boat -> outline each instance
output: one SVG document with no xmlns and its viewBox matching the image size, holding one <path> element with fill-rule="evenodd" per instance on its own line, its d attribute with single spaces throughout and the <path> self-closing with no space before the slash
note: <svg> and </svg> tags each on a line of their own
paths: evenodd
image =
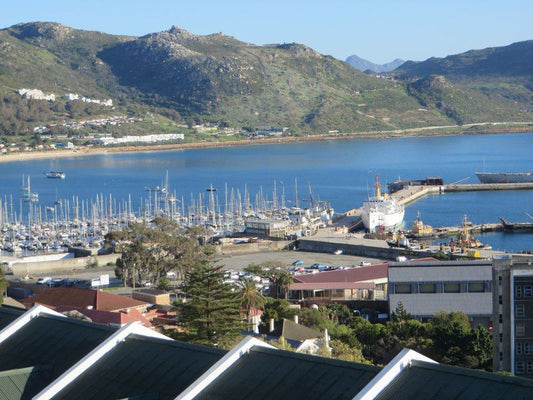
<svg viewBox="0 0 533 400">
<path fill-rule="evenodd" d="M 376 177 L 375 183 L 376 195 L 369 198 L 363 205 L 362 210 L 363 208 L 362 220 L 365 227 L 369 232 L 373 233 L 379 231 L 389 231 L 398 228 L 402 225 L 405 211 L 404 206 L 398 203 L 394 198 L 390 197 L 386 194 L 381 195 L 381 189 L 379 181 L 379 177 Z"/>
<path fill-rule="evenodd" d="M 492 183 L 533 183 L 533 172 L 510 172 L 496 173 L 480 172 L 476 172 L 476 174 L 481 183 L 489 184 Z"/>
<path fill-rule="evenodd" d="M 470 230 L 472 229 L 473 225 L 470 221 L 467 220 L 467 216 L 466 213 L 463 217 L 463 223 L 455 241 L 452 238 L 449 243 L 450 247 L 455 247 L 467 249 L 481 249 L 490 250 L 493 248 L 489 245 L 486 245 L 482 243 L 471 234 Z"/>
<path fill-rule="evenodd" d="M 417 214 L 417 219 L 413 223 L 411 230 L 405 235 L 408 237 L 418 239 L 423 239 L 435 237 L 436 235 L 432 226 L 428 225 L 425 225 L 422 221 L 420 217 L 420 211 Z"/>
<path fill-rule="evenodd" d="M 49 172 L 44 172 L 44 174 L 47 178 L 56 179 L 65 179 L 66 177 L 66 176 L 65 172 L 61 171 L 47 171 Z"/>
<path fill-rule="evenodd" d="M 57 161 L 56 161 L 55 165 L 55 169 L 52 165 L 52 163 L 50 163 L 50 170 L 46 172 L 44 172 L 44 174 L 47 178 L 54 179 L 63 179 L 67 178 L 65 172 L 59 170 L 58 167 Z"/>
<path fill-rule="evenodd" d="M 24 179 L 24 175 L 22 176 L 21 195 L 21 199 L 25 202 L 36 202 L 39 200 L 38 193 L 35 193 L 31 192 L 30 179 L 29 175 L 27 178 L 27 185 L 25 185 Z"/>
</svg>

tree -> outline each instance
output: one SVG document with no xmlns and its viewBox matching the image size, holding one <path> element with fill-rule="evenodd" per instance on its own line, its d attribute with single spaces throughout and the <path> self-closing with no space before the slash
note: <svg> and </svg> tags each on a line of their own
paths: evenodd
<svg viewBox="0 0 533 400">
<path fill-rule="evenodd" d="M 246 317 L 246 324 L 248 324 L 250 316 L 252 309 L 258 310 L 263 309 L 265 303 L 265 299 L 263 295 L 257 290 L 256 283 L 253 279 L 247 279 L 243 280 L 239 282 L 239 290 L 237 296 L 239 300 L 241 308 L 245 309 Z"/>
<path fill-rule="evenodd" d="M 227 341 L 238 333 L 242 328 L 239 306 L 239 301 L 229 286 L 223 283 L 224 273 L 218 268 L 212 265 L 208 258 L 197 260 L 197 265 L 186 274 L 184 285 L 184 291 L 186 295 L 186 302 L 179 304 L 180 320 L 186 333 L 181 339 L 203 344 L 217 345 L 222 341 Z"/>
<path fill-rule="evenodd" d="M 199 229 L 192 229 L 182 230 L 177 223 L 168 219 L 156 217 L 150 226 L 134 223 L 121 230 L 109 233 L 106 237 L 106 244 L 114 246 L 115 250 L 121 252 L 121 256 L 117 261 L 115 273 L 118 278 L 128 282 L 132 285 L 144 280 L 157 285 L 160 279 L 166 277 L 168 272 L 173 271 L 182 276 L 193 267 L 198 259 L 213 254 L 210 246 L 200 244 L 198 238 L 203 233 Z"/>
<path fill-rule="evenodd" d="M 277 299 L 281 293 L 283 298 L 287 299 L 290 285 L 293 283 L 294 279 L 293 275 L 287 270 L 275 268 L 268 271 L 268 274 L 267 274 L 271 284 L 270 292 Z"/>
</svg>

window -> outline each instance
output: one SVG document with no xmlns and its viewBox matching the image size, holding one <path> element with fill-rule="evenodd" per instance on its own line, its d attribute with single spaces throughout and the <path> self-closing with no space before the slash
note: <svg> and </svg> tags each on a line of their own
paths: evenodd
<svg viewBox="0 0 533 400">
<path fill-rule="evenodd" d="M 394 289 L 395 287 L 395 293 L 400 294 L 405 294 L 412 293 L 412 289 L 410 284 L 395 284 Z"/>
<path fill-rule="evenodd" d="M 525 285 L 524 288 L 524 297 L 531 297 L 532 295 L 532 286 L 530 285 Z"/>
<path fill-rule="evenodd" d="M 422 293 L 436 293 L 436 284 L 432 283 L 428 283 L 430 284 L 420 284 L 419 287 L 419 292 Z"/>
<path fill-rule="evenodd" d="M 528 374 L 533 373 L 533 361 L 527 361 L 527 365 L 526 363 L 527 368 L 526 371 Z"/>
<path fill-rule="evenodd" d="M 501 295 L 499 295 L 499 304 L 503 304 L 503 300 Z"/>
<path fill-rule="evenodd" d="M 525 327 L 524 323 L 516 323 L 515 331 L 515 335 L 518 337 L 526 336 L 525 335 Z"/>
<path fill-rule="evenodd" d="M 522 355 L 523 353 L 523 344 L 519 342 L 517 342 L 515 346 L 515 351 L 516 355 Z"/>
<path fill-rule="evenodd" d="M 503 335 L 501 332 L 499 335 L 499 342 L 503 342 Z"/>
<path fill-rule="evenodd" d="M 522 286 L 520 285 L 516 285 L 515 288 L 515 297 L 517 298 L 521 298 L 522 296 Z"/>
<path fill-rule="evenodd" d="M 499 314 L 499 322 L 500 324 L 503 323 L 503 315 L 501 314 Z"/>
<path fill-rule="evenodd" d="M 445 283 L 444 286 L 443 291 L 446 293 L 459 293 L 460 291 L 460 284 L 458 283 Z"/>
<path fill-rule="evenodd" d="M 468 292 L 484 292 L 484 283 L 482 282 L 471 282 L 473 283 L 468 283 Z"/>
<path fill-rule="evenodd" d="M 500 287 L 502 284 L 502 276 L 499 276 L 498 279 Z"/>
<path fill-rule="evenodd" d="M 515 312 L 515 316 L 521 318 L 525 317 L 525 311 L 524 304 L 516 304 Z"/>
<path fill-rule="evenodd" d="M 523 374 L 525 371 L 525 363 L 522 361 L 517 361 L 516 364 L 516 373 L 519 374 Z"/>
<path fill-rule="evenodd" d="M 525 343 L 523 347 L 524 347 L 524 353 L 525 355 L 529 355 L 533 354 L 533 344 L 531 343 Z"/>
</svg>

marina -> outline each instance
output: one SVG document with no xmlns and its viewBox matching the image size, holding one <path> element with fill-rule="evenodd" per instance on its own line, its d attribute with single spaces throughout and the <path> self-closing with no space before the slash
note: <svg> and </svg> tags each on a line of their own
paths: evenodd
<svg viewBox="0 0 533 400">
<path fill-rule="evenodd" d="M 84 221 L 85 227 L 62 228 L 73 243 L 92 243 L 94 230 L 105 232 L 106 224 L 113 228 L 127 221 L 141 220 L 160 213 L 180 221 L 184 226 L 195 223 L 208 227 L 210 234 L 227 234 L 245 228 L 245 211 L 253 208 L 246 217 L 257 220 L 296 218 L 289 210 L 312 209 L 312 203 L 324 209 L 323 199 L 327 200 L 327 208 L 343 213 L 333 215 L 336 224 L 349 226 L 357 220 L 358 209 L 370 196 L 370 188 L 377 174 L 383 182 L 395 182 L 401 176 L 420 177 L 422 163 L 427 176 L 441 176 L 446 185 L 430 186 L 410 186 L 390 196 L 405 206 L 404 225 L 410 228 L 420 210 L 425 223 L 438 229 L 458 225 L 465 213 L 476 227 L 482 227 L 482 242 L 488 241 L 495 249 L 511 251 L 531 250 L 531 234 L 513 235 L 498 230 L 500 216 L 509 221 L 523 221 L 528 204 L 533 204 L 531 184 L 517 184 L 513 186 L 469 183 L 464 170 L 477 171 L 484 156 L 475 157 L 462 149 L 475 148 L 482 154 L 492 154 L 493 159 L 488 159 L 492 170 L 503 170 L 510 162 L 519 170 L 531 170 L 528 151 L 531 134 L 410 138 L 393 138 L 385 140 L 357 140 L 222 148 L 84 156 L 61 159 L 61 171 L 68 175 L 68 179 L 47 179 L 42 172 L 50 169 L 49 160 L 4 163 L 0 165 L 0 190 L 2 224 L 42 224 L 75 224 Z M 30 192 L 38 195 L 38 201 L 22 202 L 19 188 L 22 174 L 32 177 Z M 454 148 L 453 152 L 429 153 L 425 148 Z M 23 234 L 24 242 L 35 235 Z M 57 236 L 48 241 L 48 247 L 56 241 Z M 270 210 L 286 208 L 279 214 Z M 299 230 L 311 234 L 315 229 Z M 6 235 L 6 242 L 16 235 Z M 372 154 L 382 154 L 378 160 Z M 395 155 L 401 153 L 401 163 Z"/>
</svg>

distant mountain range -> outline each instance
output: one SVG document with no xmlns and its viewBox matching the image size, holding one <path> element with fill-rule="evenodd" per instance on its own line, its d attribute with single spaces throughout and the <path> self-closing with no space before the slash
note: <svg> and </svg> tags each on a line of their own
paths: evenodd
<svg viewBox="0 0 533 400">
<path fill-rule="evenodd" d="M 405 62 L 404 60 L 400 59 L 396 59 L 391 62 L 383 64 L 376 64 L 372 62 L 362 58 L 356 55 L 350 55 L 345 61 L 353 67 L 363 72 L 370 71 L 378 73 L 387 72 L 393 71 Z"/>
<path fill-rule="evenodd" d="M 178 27 L 140 37 L 123 36 L 80 30 L 55 23 L 24 23 L 0 31 L 0 135 L 30 135 L 41 125 L 53 125 L 58 131 L 58 121 L 69 121 L 98 116 L 120 114 L 144 120 L 147 115 L 153 116 L 150 122 L 98 128 L 109 133 L 168 131 L 179 125 L 209 122 L 231 127 L 275 126 L 288 127 L 296 134 L 321 133 L 336 130 L 343 132 L 370 132 L 489 121 L 523 121 L 533 119 L 533 80 L 530 66 L 533 52 L 531 41 L 505 47 L 470 52 L 441 59 L 430 59 L 421 63 L 407 62 L 387 77 L 380 78 L 362 73 L 344 62 L 321 54 L 302 44 L 290 43 L 257 46 L 220 33 L 203 36 L 195 35 Z M 56 95 L 56 102 L 24 99 L 16 92 L 21 88 L 37 89 Z M 64 98 L 64 93 L 74 93 L 93 99 L 112 99 L 113 107 L 70 101 Z"/>
</svg>

